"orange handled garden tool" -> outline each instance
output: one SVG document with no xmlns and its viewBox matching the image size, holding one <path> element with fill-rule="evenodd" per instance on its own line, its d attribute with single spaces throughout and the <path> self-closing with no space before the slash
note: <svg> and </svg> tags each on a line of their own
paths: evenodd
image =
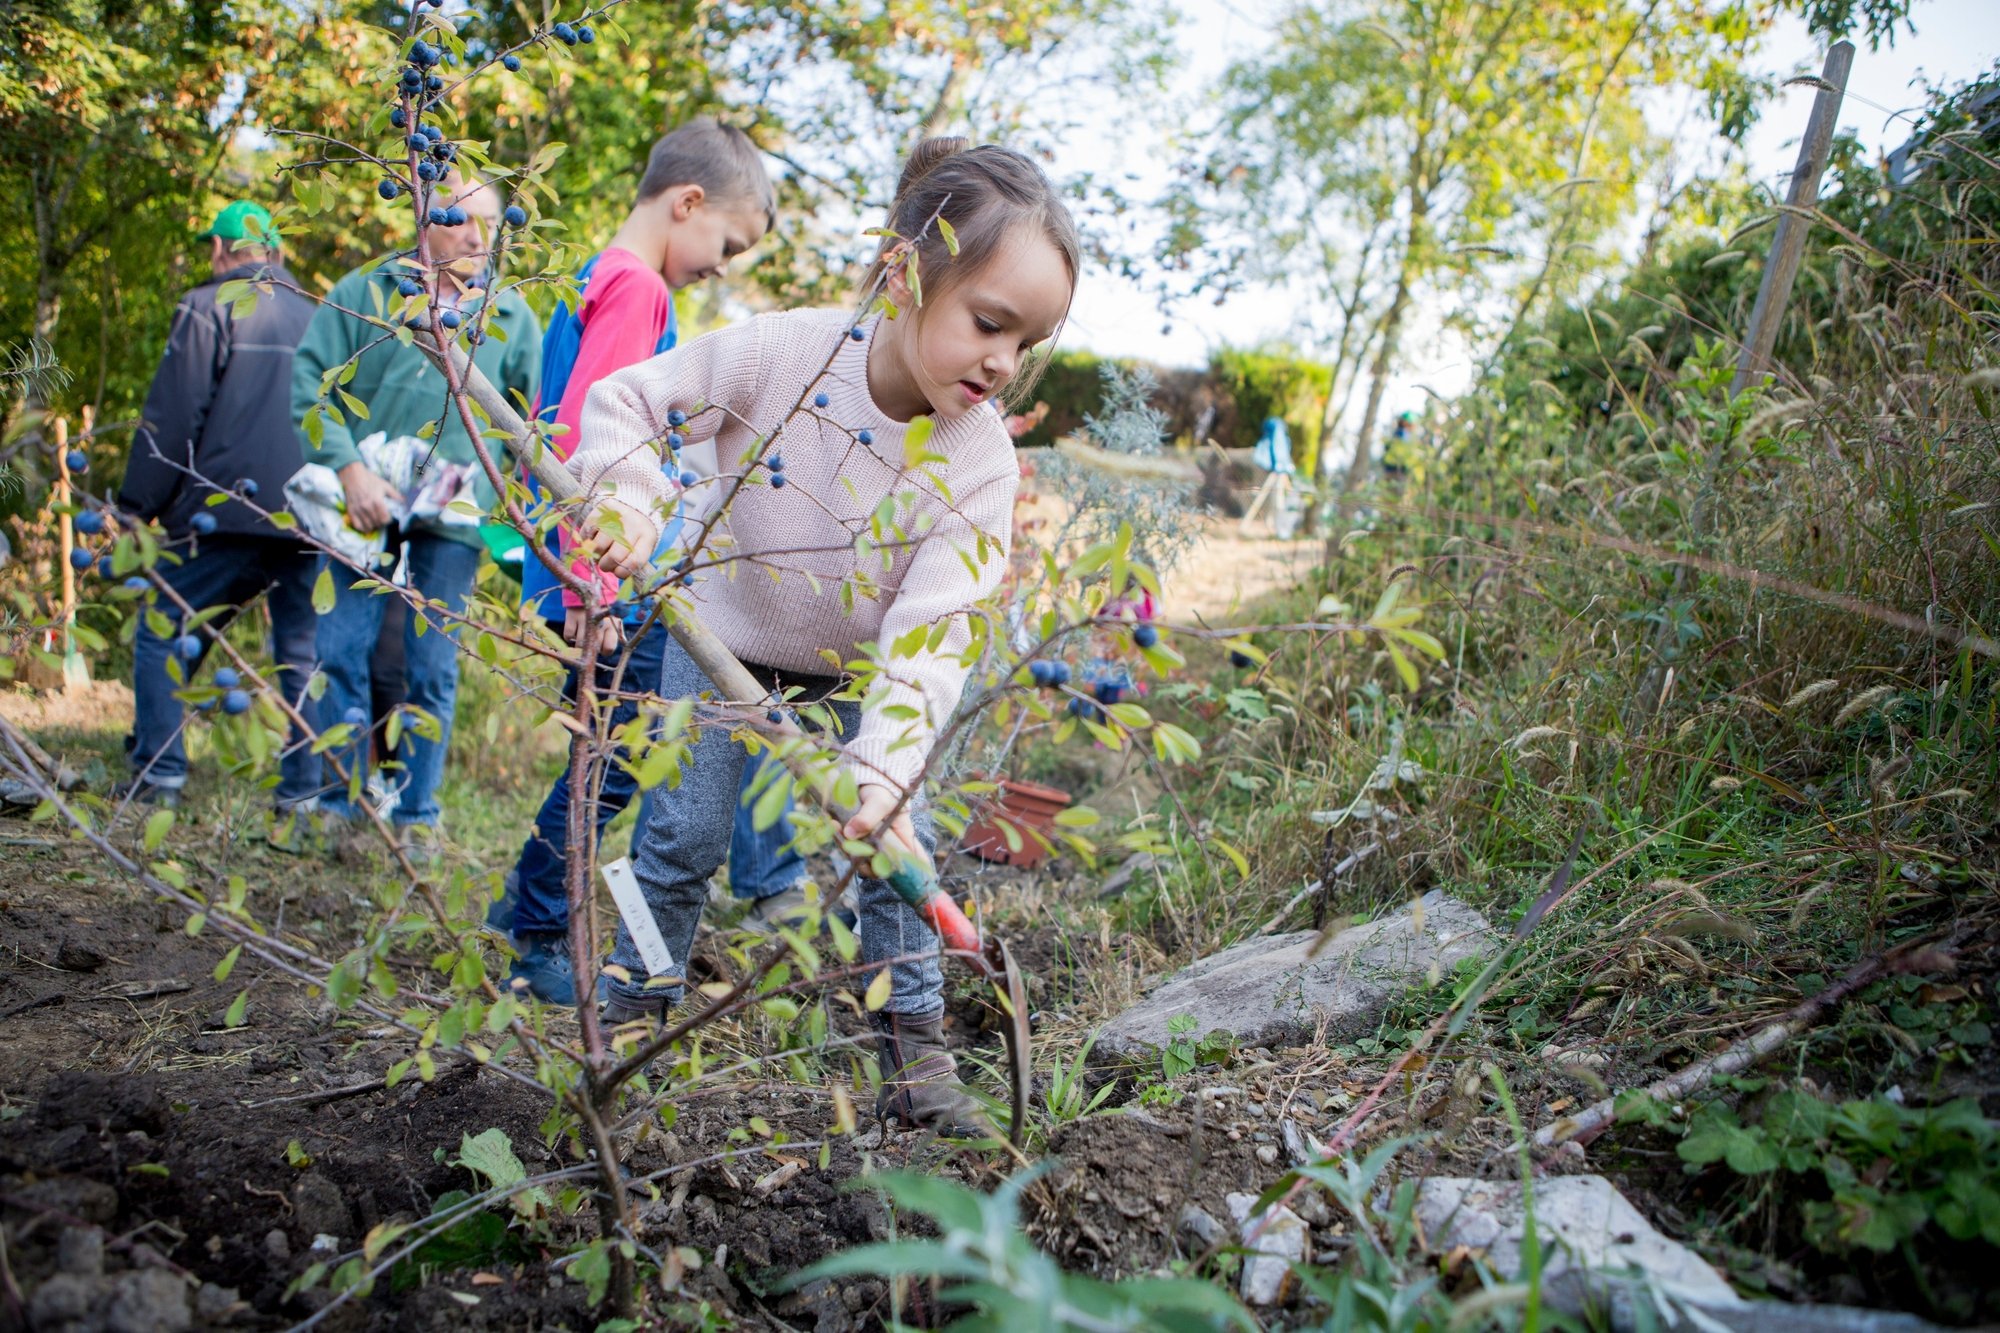
<svg viewBox="0 0 2000 1333">
<path fill-rule="evenodd" d="M 896 865 L 887 882 L 937 933 L 946 951 L 962 958 L 993 987 L 1007 1047 L 1012 1111 L 1009 1136 L 1018 1148 L 1025 1135 L 1031 1086 L 1030 1035 L 1024 984 L 1010 949 L 997 938 L 985 939 L 939 884 L 934 867 L 927 860 L 887 846 Z M 499 430 L 506 433 L 512 456 L 525 463 L 547 497 L 561 503 L 581 498 L 581 488 L 563 465 L 455 344 L 450 351 L 452 364 L 469 397 Z M 727 700 L 743 704 L 769 703 L 769 693 L 731 651 L 683 605 L 664 618 L 669 631 Z M 853 814 L 823 790 L 830 814 L 842 821 Z M 436 360 L 438 351 L 428 338 L 420 337 L 417 342 Z M 778 724 L 784 729 L 797 728 L 786 714 Z"/>
</svg>

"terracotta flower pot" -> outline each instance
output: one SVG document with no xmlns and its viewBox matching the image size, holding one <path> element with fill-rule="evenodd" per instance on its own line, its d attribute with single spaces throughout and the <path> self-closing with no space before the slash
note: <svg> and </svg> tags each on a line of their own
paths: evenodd
<svg viewBox="0 0 2000 1333">
<path fill-rule="evenodd" d="M 1045 785 L 1004 778 L 996 780 L 1000 790 L 980 799 L 977 816 L 961 838 L 960 849 L 986 860 L 1022 868 L 1034 868 L 1046 858 L 1049 850 L 1027 830 L 1036 830 L 1046 836 L 1053 827 L 1054 817 L 1074 800 L 1068 793 Z M 1010 841 L 1006 825 L 1012 825 L 1014 839 Z"/>
</svg>

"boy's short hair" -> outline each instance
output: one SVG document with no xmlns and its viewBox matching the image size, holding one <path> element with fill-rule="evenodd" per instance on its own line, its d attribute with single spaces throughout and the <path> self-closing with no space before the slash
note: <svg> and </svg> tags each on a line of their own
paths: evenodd
<svg viewBox="0 0 2000 1333">
<path fill-rule="evenodd" d="M 762 209 L 767 230 L 775 226 L 775 195 L 762 158 L 747 134 L 710 116 L 693 118 L 665 135 L 652 146 L 637 197 L 643 203 L 678 185 L 700 185 L 712 200 L 729 204 L 745 204 Z"/>
</svg>

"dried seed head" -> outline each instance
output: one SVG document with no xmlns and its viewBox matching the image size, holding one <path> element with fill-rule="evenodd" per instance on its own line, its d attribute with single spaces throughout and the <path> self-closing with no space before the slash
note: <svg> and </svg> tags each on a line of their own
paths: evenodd
<svg viewBox="0 0 2000 1333">
<path fill-rule="evenodd" d="M 1896 687 L 1892 685 L 1881 685 L 1866 690 L 1848 699 L 1834 719 L 1832 725 L 1838 728 L 1867 712 L 1881 702 L 1895 693 Z"/>
<path fill-rule="evenodd" d="M 1512 738 L 1507 744 L 1518 751 L 1535 741 L 1551 737 L 1561 736 L 1566 734 L 1562 728 L 1545 725 L 1538 725 L 1527 729 Z"/>
<path fill-rule="evenodd" d="M 1803 687 L 1784 701 L 1782 708 L 1788 711 L 1799 707 L 1837 688 L 1839 684 L 1838 678 L 1828 678 L 1813 682 Z"/>
<path fill-rule="evenodd" d="M 1736 790 L 1743 785 L 1740 779 L 1727 776 L 1719 776 L 1711 780 L 1708 790 L 1718 793 L 1724 793 Z"/>
</svg>

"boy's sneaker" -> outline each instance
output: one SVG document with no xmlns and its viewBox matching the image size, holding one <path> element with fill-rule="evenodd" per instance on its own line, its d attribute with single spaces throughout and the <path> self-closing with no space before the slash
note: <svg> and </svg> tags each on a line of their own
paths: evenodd
<svg viewBox="0 0 2000 1333">
<path fill-rule="evenodd" d="M 525 990 L 545 1004 L 573 1008 L 577 1002 L 576 974 L 570 957 L 567 936 L 537 933 L 514 938 L 519 954 L 509 969 L 509 986 L 517 991 Z M 599 1000 L 608 997 L 607 980 L 600 977 L 598 983 Z"/>
<path fill-rule="evenodd" d="M 803 882 L 773 895 L 753 900 L 740 923 L 742 927 L 764 935 L 773 935 L 781 928 L 802 929 L 811 923 L 818 906 L 816 892 Z"/>
<path fill-rule="evenodd" d="M 163 785 L 152 782 L 142 775 L 136 775 L 113 786 L 108 794 L 113 802 L 151 805 L 166 809 L 176 809 L 181 800 L 181 787 Z"/>
</svg>

